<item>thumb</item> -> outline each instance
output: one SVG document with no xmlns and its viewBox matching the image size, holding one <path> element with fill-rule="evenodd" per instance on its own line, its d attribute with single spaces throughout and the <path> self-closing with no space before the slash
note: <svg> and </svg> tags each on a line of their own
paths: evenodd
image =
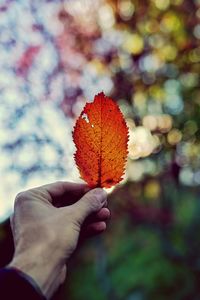
<svg viewBox="0 0 200 300">
<path fill-rule="evenodd" d="M 84 195 L 79 201 L 72 205 L 75 213 L 74 214 L 76 221 L 78 221 L 81 225 L 87 217 L 92 213 L 99 211 L 107 202 L 107 194 L 103 189 L 99 188 L 94 188 L 96 189 L 91 190 Z"/>
</svg>

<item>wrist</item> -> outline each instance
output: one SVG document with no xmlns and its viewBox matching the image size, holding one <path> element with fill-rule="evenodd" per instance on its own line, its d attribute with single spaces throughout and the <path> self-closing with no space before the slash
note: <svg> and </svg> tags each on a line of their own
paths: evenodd
<svg viewBox="0 0 200 300">
<path fill-rule="evenodd" d="M 11 281 L 16 283 L 16 286 L 13 286 L 13 289 L 10 291 L 12 296 L 15 295 L 13 296 L 20 294 L 23 290 L 23 297 L 24 299 L 29 297 L 29 296 L 31 292 L 31 298 L 35 299 L 35 296 L 39 299 L 38 297 L 39 295 L 41 300 L 46 300 L 46 298 L 38 285 L 33 279 L 33 278 L 28 275 L 28 274 L 23 272 L 17 268 L 12 266 L 8 266 L 4 268 L 4 269 L 6 273 L 3 274 L 7 274 Z M 4 288 L 6 288 L 5 286 L 4 284 Z M 8 296 L 9 298 L 10 300 L 10 296 Z"/>
<path fill-rule="evenodd" d="M 44 296 L 48 299 L 52 296 L 55 291 L 64 280 L 66 273 L 66 266 L 61 266 L 61 264 L 56 263 L 51 260 L 45 259 L 40 259 L 43 257 L 38 256 L 33 253 L 22 253 L 14 255 L 13 259 L 8 266 L 8 267 L 17 269 L 27 275 L 34 280 L 36 284 L 42 292 Z"/>
</svg>

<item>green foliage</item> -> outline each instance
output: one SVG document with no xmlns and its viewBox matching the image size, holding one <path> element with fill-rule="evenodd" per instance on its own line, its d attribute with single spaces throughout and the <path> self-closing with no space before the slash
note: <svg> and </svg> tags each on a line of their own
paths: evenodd
<svg viewBox="0 0 200 300">
<path fill-rule="evenodd" d="M 90 262 L 90 265 L 89 263 L 85 264 L 81 264 L 80 268 L 77 267 L 76 271 L 74 273 L 71 277 L 70 284 L 71 296 L 71 300 L 84 300 L 86 299 L 91 300 L 89 299 L 103 300 L 105 299 L 105 295 L 102 290 L 98 281 L 98 279 L 96 275 L 95 268 L 93 262 Z"/>
</svg>

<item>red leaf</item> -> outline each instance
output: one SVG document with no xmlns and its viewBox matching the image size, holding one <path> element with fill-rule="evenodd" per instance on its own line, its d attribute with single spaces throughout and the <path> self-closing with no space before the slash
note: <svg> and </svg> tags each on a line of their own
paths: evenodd
<svg viewBox="0 0 200 300">
<path fill-rule="evenodd" d="M 96 95 L 93 103 L 87 103 L 79 117 L 74 128 L 73 137 L 76 147 L 75 160 L 80 172 L 81 177 L 87 182 L 90 187 L 110 187 L 120 182 L 124 173 L 127 156 L 128 129 L 123 116 L 117 104 L 112 99 L 105 96 L 104 93 Z"/>
</svg>

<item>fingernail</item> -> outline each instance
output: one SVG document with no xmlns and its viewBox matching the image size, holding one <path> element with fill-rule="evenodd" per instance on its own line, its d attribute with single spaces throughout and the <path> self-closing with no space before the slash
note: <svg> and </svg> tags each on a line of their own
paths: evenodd
<svg viewBox="0 0 200 300">
<path fill-rule="evenodd" d="M 98 199 L 99 197 L 99 199 L 103 205 L 107 200 L 107 194 L 105 190 L 104 192 L 104 190 L 100 188 L 97 188 L 93 190 L 93 192 Z"/>
</svg>

